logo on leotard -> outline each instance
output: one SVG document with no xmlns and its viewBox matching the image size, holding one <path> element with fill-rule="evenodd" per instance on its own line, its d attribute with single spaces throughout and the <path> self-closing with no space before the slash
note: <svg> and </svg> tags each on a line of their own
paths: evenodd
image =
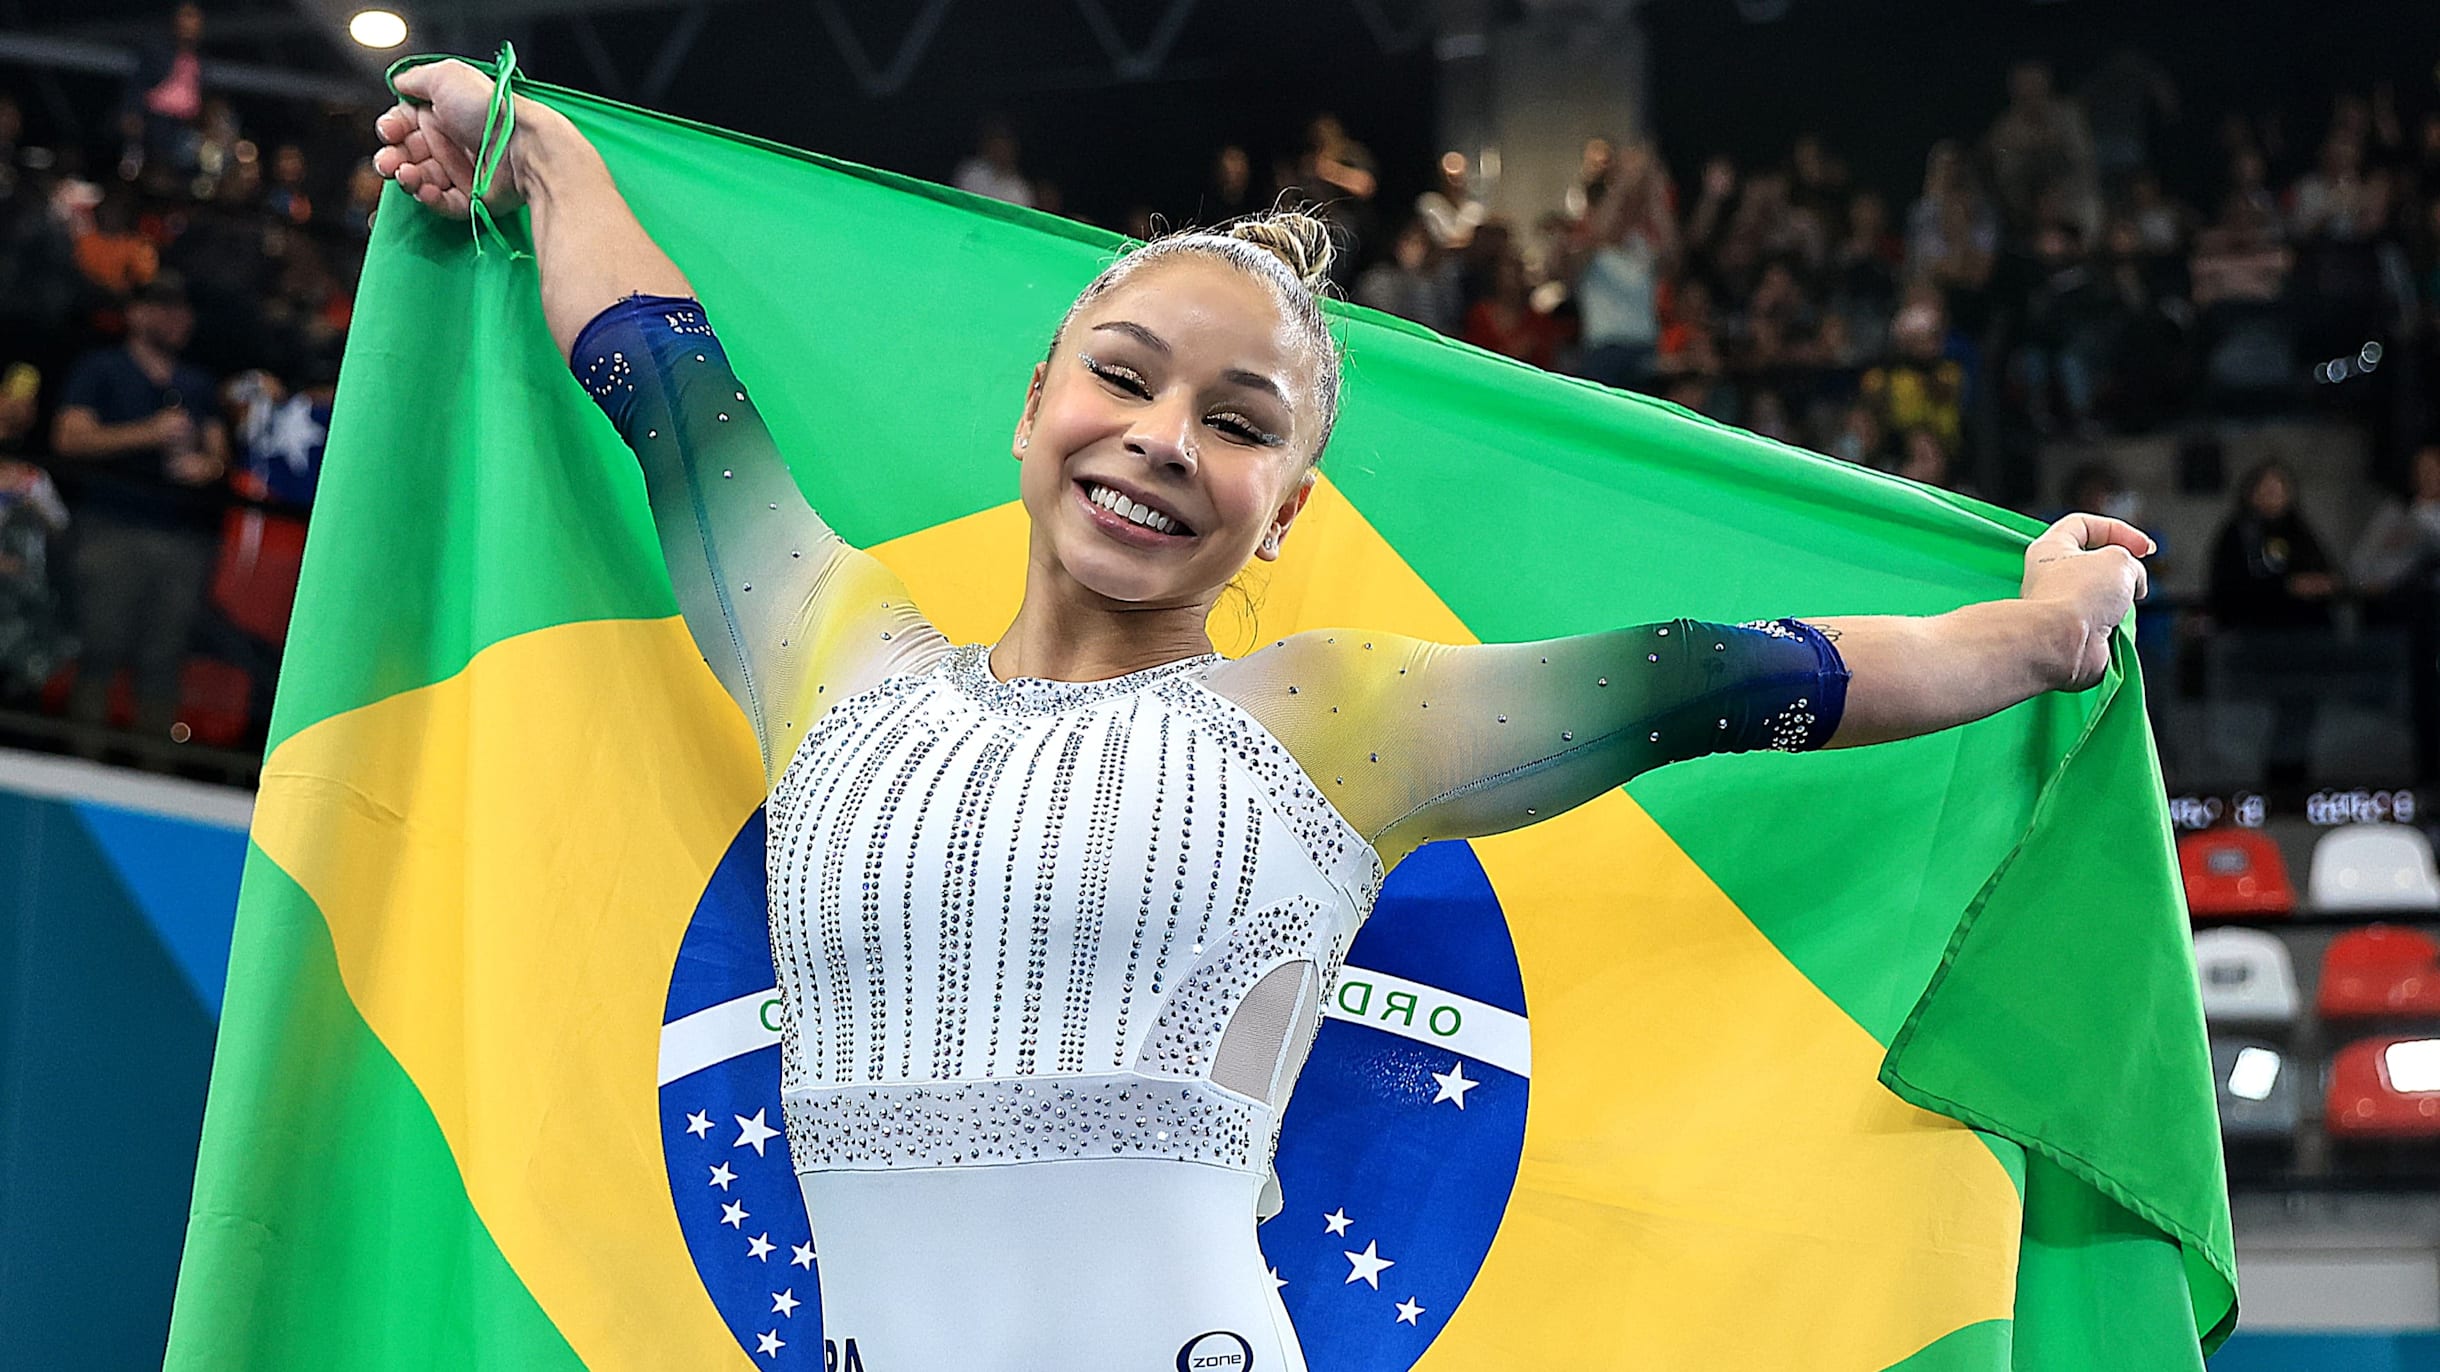
<svg viewBox="0 0 2440 1372">
<path fill-rule="evenodd" d="M 1368 923 L 1350 948 L 1282 1126 L 1275 1162 L 1282 1208 L 1257 1230 L 1264 1262 L 1307 1365 L 1339 1372 L 1410 1372 L 1471 1286 L 1504 1216 L 1522 1149 L 1531 1053 L 1521 978 L 1497 894 L 1466 844 L 1433 843 L 1413 854 L 1390 877 Z M 852 1343 L 820 1328 L 815 1241 L 791 1164 L 781 1107 L 778 1003 L 767 926 L 763 815 L 758 811 L 741 830 L 702 894 L 673 966 L 661 1040 L 659 1081 L 663 1147 L 676 1217 L 708 1295 L 753 1365 L 782 1371 L 853 1372 L 863 1361 Z M 1255 1372 L 1249 1339 L 1213 1330 L 1180 1349 L 1178 1366 L 1191 1372 Z"/>
<path fill-rule="evenodd" d="M 1176 1359 L 1177 1372 L 1250 1372 L 1254 1365 L 1253 1349 L 1249 1341 L 1238 1333 L 1222 1330 L 1198 1335 L 1181 1347 Z"/>
</svg>

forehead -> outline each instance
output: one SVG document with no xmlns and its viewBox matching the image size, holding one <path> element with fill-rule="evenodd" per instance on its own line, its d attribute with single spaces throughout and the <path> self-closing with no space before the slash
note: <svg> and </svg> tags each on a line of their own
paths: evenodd
<svg viewBox="0 0 2440 1372">
<path fill-rule="evenodd" d="M 1080 342 L 1098 323 L 1125 319 L 1149 329 L 1167 342 L 1182 365 L 1245 369 L 1273 376 L 1284 384 L 1301 380 L 1309 365 L 1304 344 L 1267 284 L 1224 262 L 1189 254 L 1144 265 L 1089 306 L 1077 319 Z"/>
</svg>

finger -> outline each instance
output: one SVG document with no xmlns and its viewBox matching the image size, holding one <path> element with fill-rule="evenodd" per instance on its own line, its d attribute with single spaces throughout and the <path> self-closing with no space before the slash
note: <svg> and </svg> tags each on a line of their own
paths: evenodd
<svg viewBox="0 0 2440 1372">
<path fill-rule="evenodd" d="M 441 208 L 444 213 L 453 218 L 464 218 L 470 214 L 470 200 L 467 192 L 453 187 L 443 193 Z"/>
<path fill-rule="evenodd" d="M 430 139 L 434 155 L 451 184 L 471 188 L 476 180 L 474 161 L 454 139 L 436 136 Z"/>
<path fill-rule="evenodd" d="M 436 140 L 419 126 L 402 139 L 401 148 L 412 161 L 425 162 L 433 159 L 432 145 Z"/>
<path fill-rule="evenodd" d="M 2149 536 L 2125 521 L 2103 516 L 2085 515 L 2085 546 L 2089 549 L 2111 546 L 2125 547 L 2134 556 L 2144 556 L 2155 550 L 2156 544 Z"/>
<path fill-rule="evenodd" d="M 442 208 L 443 196 L 441 188 L 428 181 L 417 188 L 415 193 L 418 201 L 436 210 Z"/>
<path fill-rule="evenodd" d="M 2134 576 L 2134 599 L 2139 602 L 2148 597 L 2148 570 L 2138 558 L 2133 564 Z"/>
<path fill-rule="evenodd" d="M 393 178 L 406 160 L 401 149 L 391 145 L 385 145 L 375 151 L 372 161 L 376 171 L 383 176 Z"/>
<path fill-rule="evenodd" d="M 418 193 L 425 183 L 426 179 L 422 164 L 411 161 L 402 160 L 395 170 L 395 179 L 400 186 L 411 193 Z"/>
<path fill-rule="evenodd" d="M 442 73 L 442 63 L 428 63 L 400 71 L 391 82 L 393 88 L 403 99 L 419 104 L 430 104 Z"/>
</svg>

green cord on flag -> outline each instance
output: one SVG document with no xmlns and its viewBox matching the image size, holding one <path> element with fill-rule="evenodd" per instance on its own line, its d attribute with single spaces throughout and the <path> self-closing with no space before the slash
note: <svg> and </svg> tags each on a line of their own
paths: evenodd
<svg viewBox="0 0 2440 1372">
<path fill-rule="evenodd" d="M 485 231 L 509 252 L 512 260 L 530 256 L 518 249 L 499 227 L 485 200 L 514 131 L 513 84 L 522 78 L 512 42 L 504 41 L 488 70 L 495 76 L 495 84 L 475 158 L 474 179 L 469 189 L 471 234 L 478 255 L 482 252 Z M 443 54 L 417 54 L 397 59 L 384 74 L 392 93 L 411 103 L 423 103 L 397 90 L 396 78 L 402 72 L 416 66 L 452 59 L 483 69 L 485 64 L 466 58 Z"/>
</svg>

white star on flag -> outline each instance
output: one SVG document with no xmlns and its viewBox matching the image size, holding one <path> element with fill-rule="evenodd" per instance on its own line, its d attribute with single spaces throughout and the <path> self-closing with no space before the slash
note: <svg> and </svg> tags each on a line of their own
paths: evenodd
<svg viewBox="0 0 2440 1372">
<path fill-rule="evenodd" d="M 1452 1100 L 1462 1111 L 1465 1107 L 1465 1093 L 1481 1085 L 1479 1081 L 1468 1080 L 1463 1073 L 1463 1062 L 1459 1059 L 1448 1073 L 1436 1073 L 1430 1074 L 1439 1085 L 1433 1103 Z"/>
<path fill-rule="evenodd" d="M 710 1175 L 708 1183 L 727 1191 L 736 1178 L 736 1173 L 724 1162 L 709 1168 Z"/>
<path fill-rule="evenodd" d="M 734 1117 L 742 1132 L 732 1147 L 752 1146 L 759 1156 L 764 1156 L 767 1141 L 777 1136 L 779 1131 L 771 1128 L 764 1122 L 768 1109 L 759 1109 L 750 1120 L 742 1115 Z"/>
<path fill-rule="evenodd" d="M 774 1251 L 776 1246 L 770 1243 L 766 1232 L 749 1240 L 748 1255 L 766 1262 L 769 1254 Z"/>
<path fill-rule="evenodd" d="M 792 1318 L 793 1312 L 802 1302 L 793 1297 L 793 1287 L 780 1292 L 772 1294 L 773 1312 Z"/>
<path fill-rule="evenodd" d="M 1286 1280 L 1278 1276 L 1276 1267 L 1271 1267 L 1269 1271 L 1269 1278 L 1274 1287 L 1275 1291 L 1282 1288 L 1287 1284 Z"/>
<path fill-rule="evenodd" d="M 748 1211 L 741 1201 L 723 1203 L 721 1223 L 729 1227 L 741 1229 L 743 1221 L 749 1217 Z"/>
<path fill-rule="evenodd" d="M 1345 1283 L 1350 1284 L 1360 1279 L 1378 1291 L 1380 1272 L 1391 1266 L 1396 1265 L 1394 1261 L 1379 1257 L 1377 1253 L 1377 1242 L 1368 1241 L 1367 1248 L 1360 1253 L 1347 1251 L 1342 1254 L 1351 1262 L 1351 1272 Z"/>
<path fill-rule="evenodd" d="M 699 1111 L 688 1113 L 686 1132 L 698 1138 L 706 1137 L 713 1127 L 707 1112 Z"/>
<path fill-rule="evenodd" d="M 810 1242 L 792 1246 L 792 1254 L 791 1265 L 802 1267 L 811 1270 L 815 1261 L 814 1245 Z"/>
<path fill-rule="evenodd" d="M 1342 1205 L 1337 1211 L 1325 1214 L 1324 1219 L 1327 1234 L 1335 1236 L 1344 1235 L 1351 1221 L 1345 1213 Z"/>
<path fill-rule="evenodd" d="M 779 1338 L 775 1329 L 758 1335 L 758 1346 L 756 1352 L 761 1355 L 773 1356 L 786 1345 L 785 1341 Z"/>
<path fill-rule="evenodd" d="M 1411 1296 L 1395 1307 L 1397 1311 L 1397 1322 L 1417 1325 L 1420 1314 L 1425 1310 Z"/>
</svg>

